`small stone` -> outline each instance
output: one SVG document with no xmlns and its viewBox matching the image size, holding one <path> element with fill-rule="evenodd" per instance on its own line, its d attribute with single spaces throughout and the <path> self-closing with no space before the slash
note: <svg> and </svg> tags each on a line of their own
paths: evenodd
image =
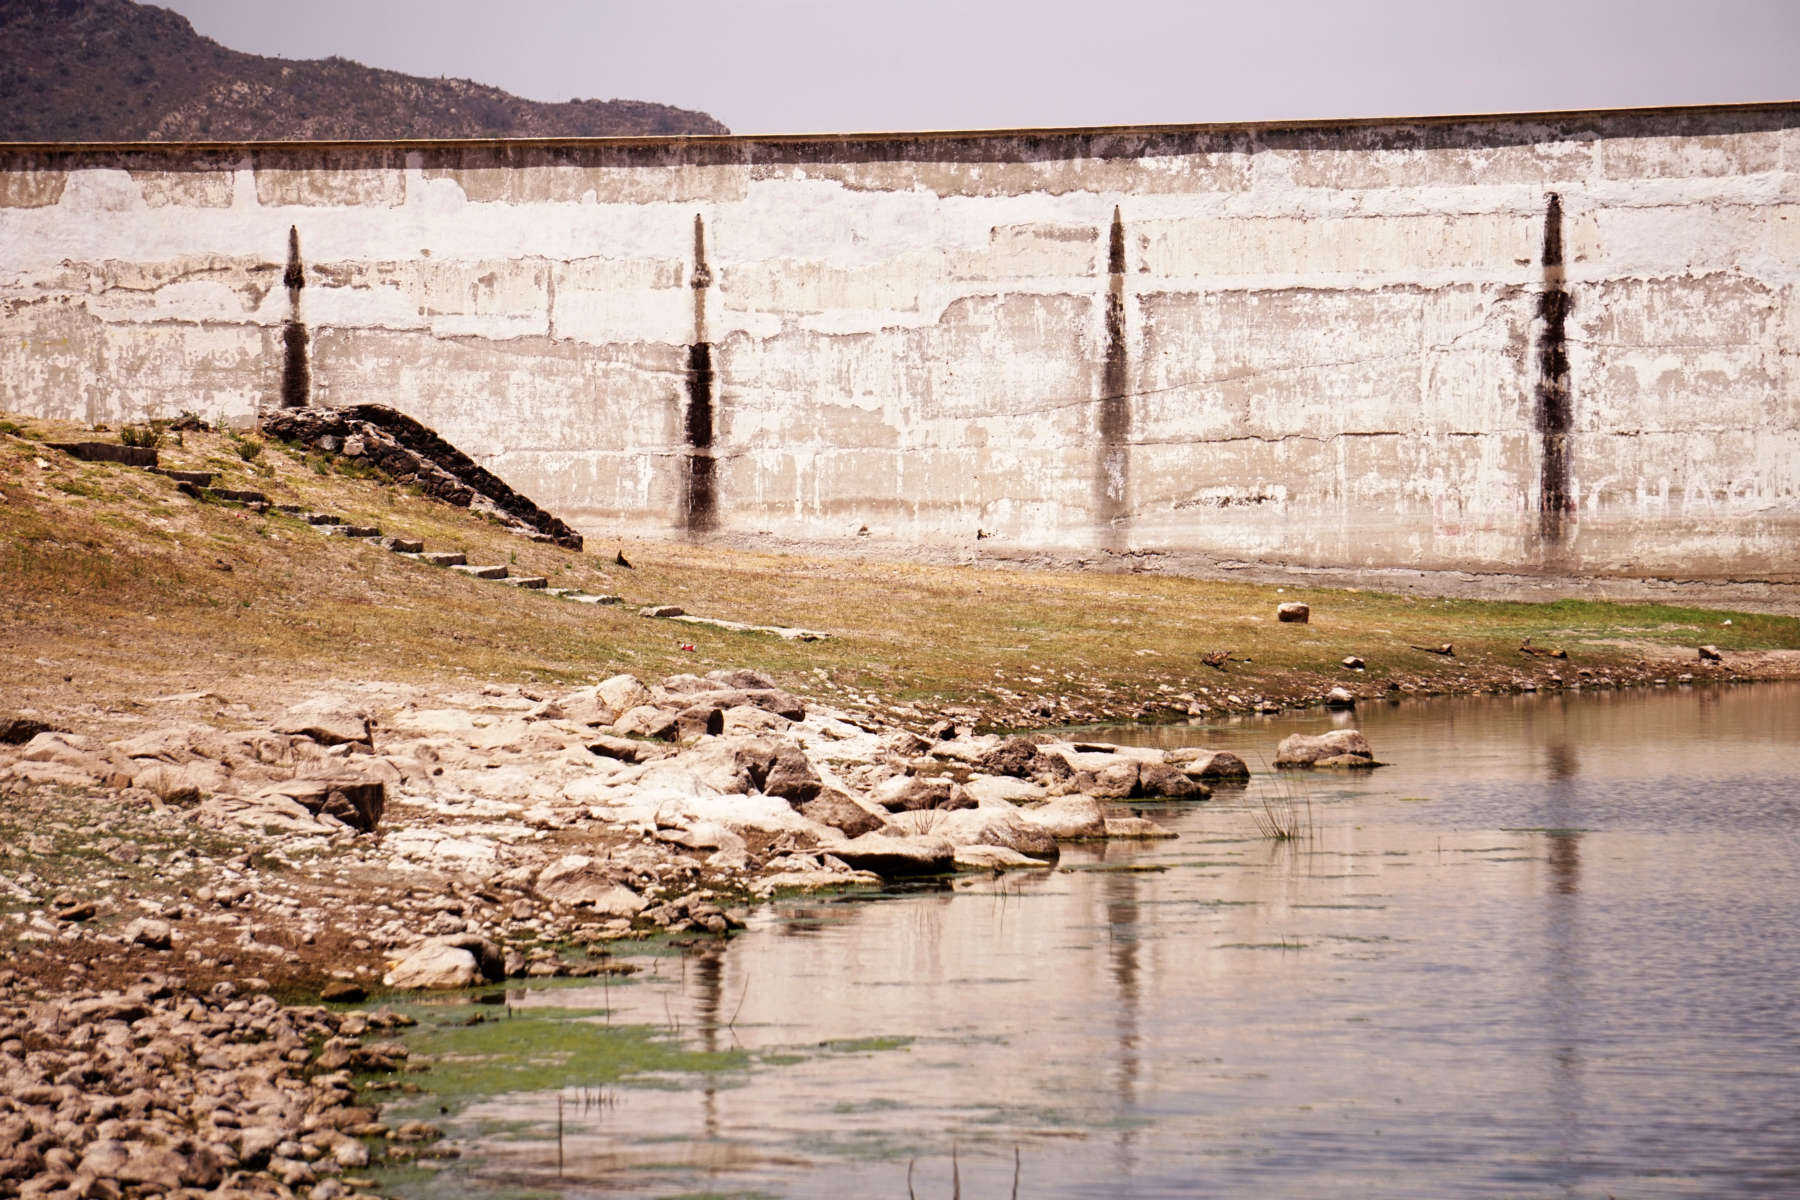
<svg viewBox="0 0 1800 1200">
<path fill-rule="evenodd" d="M 1351 709 L 1355 707 L 1355 695 L 1345 688 L 1338 686 L 1332 688 L 1327 694 L 1324 702 L 1326 707 L 1332 709 Z"/>
<path fill-rule="evenodd" d="M 1353 655 L 1347 656 L 1341 660 L 1341 665 L 1346 669 L 1357 671 L 1362 671 L 1366 669 L 1366 663 L 1362 658 Z"/>
<path fill-rule="evenodd" d="M 1280 623 L 1309 623 L 1310 609 L 1308 605 L 1300 602 L 1286 602 L 1277 607 L 1277 618 Z"/>
<path fill-rule="evenodd" d="M 1722 662 L 1722 654 L 1715 645 L 1708 644 L 1698 647 L 1698 654 L 1700 661 Z"/>
<path fill-rule="evenodd" d="M 123 932 L 129 943 L 159 950 L 169 950 L 172 945 L 172 929 L 168 921 L 147 917 L 134 920 L 127 925 Z"/>
</svg>

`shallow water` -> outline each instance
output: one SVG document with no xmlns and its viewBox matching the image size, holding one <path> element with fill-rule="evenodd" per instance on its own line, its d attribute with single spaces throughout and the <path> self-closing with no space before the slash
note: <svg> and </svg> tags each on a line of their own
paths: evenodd
<svg viewBox="0 0 1800 1200">
<path fill-rule="evenodd" d="M 404 1194 L 907 1196 L 999 1196 L 1599 1196 L 1800 1194 L 1800 771 L 1800 687 L 1785 685 L 1367 706 L 1353 717 L 1313 716 L 1081 733 L 1084 738 L 1235 749 L 1259 777 L 1204 804 L 1133 804 L 1180 840 L 1067 849 L 1057 872 L 959 878 L 952 888 L 773 905 L 728 944 L 654 960 L 634 983 L 515 991 L 526 1055 L 537 1027 L 593 1043 L 587 1059 L 547 1045 L 530 1075 L 493 1079 L 499 1094 L 462 1098 L 504 1017 L 467 1034 L 465 1065 L 447 1061 L 416 1080 L 447 1091 L 415 1106 L 474 1147 L 446 1167 L 391 1181 Z M 1283 734 L 1355 723 L 1389 766 L 1372 773 L 1271 777 L 1260 769 Z M 1313 837 L 1288 844 L 1260 839 L 1252 816 L 1265 802 L 1312 825 Z M 640 1061 L 610 1050 L 626 1030 L 660 1048 Z M 425 1026 L 466 1018 L 467 1008 L 428 1013 Z M 440 1050 L 458 1048 L 455 1030 L 428 1031 Z"/>
</svg>

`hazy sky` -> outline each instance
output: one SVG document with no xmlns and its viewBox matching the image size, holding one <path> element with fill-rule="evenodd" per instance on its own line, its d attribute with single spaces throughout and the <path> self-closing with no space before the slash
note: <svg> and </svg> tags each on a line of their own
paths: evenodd
<svg viewBox="0 0 1800 1200">
<path fill-rule="evenodd" d="M 293 58 L 340 56 L 412 74 L 463 76 L 539 100 L 628 97 L 705 110 L 741 133 L 1183 122 L 1555 109 L 1800 98 L 1800 0 L 1389 0 L 1238 0 L 1086 0 L 387 0 L 161 0 L 205 34 L 234 49 Z"/>
</svg>

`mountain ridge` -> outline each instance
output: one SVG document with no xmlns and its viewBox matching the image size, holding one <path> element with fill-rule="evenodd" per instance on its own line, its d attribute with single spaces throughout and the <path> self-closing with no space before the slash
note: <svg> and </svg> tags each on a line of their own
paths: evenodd
<svg viewBox="0 0 1800 1200">
<path fill-rule="evenodd" d="M 730 133 L 709 114 L 640 100 L 531 101 L 471 80 L 411 76 L 342 59 L 290 60 L 235 51 L 197 33 L 185 17 L 167 9 L 120 0 L 0 0 L 0 141 L 250 141 L 639 136 Z"/>
</svg>

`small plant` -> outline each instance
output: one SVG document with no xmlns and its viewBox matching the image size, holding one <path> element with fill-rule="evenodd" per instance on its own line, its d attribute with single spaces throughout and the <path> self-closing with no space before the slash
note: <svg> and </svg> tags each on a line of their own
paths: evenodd
<svg viewBox="0 0 1800 1200">
<path fill-rule="evenodd" d="M 1283 782 L 1276 785 L 1273 791 L 1265 790 L 1260 797 L 1260 810 L 1252 810 L 1251 816 L 1259 833 L 1263 838 L 1279 842 L 1312 841 L 1316 836 L 1317 830 L 1309 794 L 1301 793 L 1298 798 L 1290 785 Z"/>
<path fill-rule="evenodd" d="M 232 447 L 241 460 L 247 463 L 255 461 L 261 454 L 263 450 L 263 444 L 260 440 L 232 432 L 229 436 Z"/>
<path fill-rule="evenodd" d="M 155 448 L 161 445 L 163 440 L 163 433 L 150 424 L 127 424 L 120 428 L 120 440 L 123 445 L 130 447 Z"/>
</svg>

